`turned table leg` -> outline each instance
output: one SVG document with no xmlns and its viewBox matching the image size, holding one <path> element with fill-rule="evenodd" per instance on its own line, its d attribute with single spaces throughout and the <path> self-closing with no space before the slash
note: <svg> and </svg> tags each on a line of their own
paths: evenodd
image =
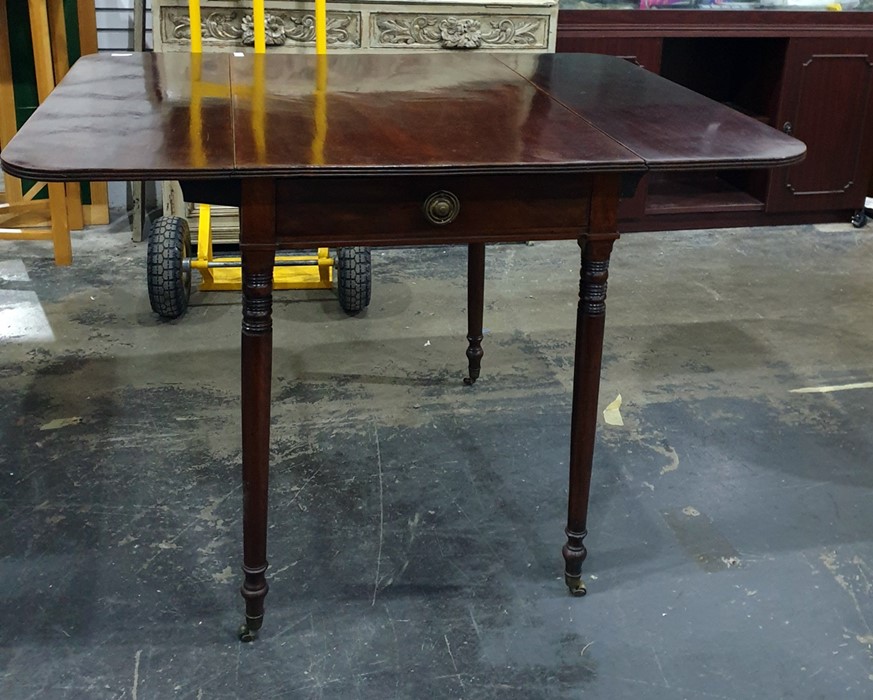
<svg viewBox="0 0 873 700">
<path fill-rule="evenodd" d="M 582 565 L 587 555 L 583 541 L 587 534 L 587 519 L 596 429 L 605 316 L 609 260 L 614 242 L 618 237 L 616 230 L 616 215 L 618 203 L 618 179 L 602 178 L 595 184 L 591 210 L 590 232 L 579 239 L 581 251 L 581 265 L 579 299 L 577 311 L 571 429 L 570 464 L 567 525 L 565 531 L 567 539 L 562 551 L 565 562 L 565 582 L 572 595 L 585 595 L 586 588 L 581 576 Z"/>
<path fill-rule="evenodd" d="M 275 184 L 244 181 L 243 186 L 242 226 L 241 238 L 243 310 L 241 350 L 243 529 L 243 563 L 244 581 L 240 590 L 246 604 L 245 622 L 238 631 L 241 641 L 252 641 L 263 624 L 264 600 L 269 588 L 265 576 L 268 564 L 266 554 L 268 499 L 272 345 L 272 290 L 275 249 L 272 194 Z"/>
<path fill-rule="evenodd" d="M 464 380 L 464 384 L 471 385 L 476 381 L 480 374 L 481 360 L 484 354 L 481 344 L 483 339 L 484 276 L 485 272 L 485 245 L 481 243 L 473 243 L 468 245 L 468 301 L 467 305 L 468 323 L 468 331 L 467 335 L 468 345 L 466 352 L 468 360 L 468 376 Z"/>
</svg>

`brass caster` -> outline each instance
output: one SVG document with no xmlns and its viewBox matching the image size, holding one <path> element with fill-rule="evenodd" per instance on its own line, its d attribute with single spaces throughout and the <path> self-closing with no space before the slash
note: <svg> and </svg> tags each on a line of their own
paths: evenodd
<svg viewBox="0 0 873 700">
<path fill-rule="evenodd" d="M 575 597 L 581 597 L 586 595 L 587 589 L 583 580 L 579 577 L 572 577 L 566 574 L 565 575 L 565 582 L 571 595 Z"/>
<path fill-rule="evenodd" d="M 257 638 L 257 634 L 256 630 L 252 630 L 247 624 L 242 624 L 238 631 L 238 637 L 241 642 L 248 643 L 253 642 Z"/>
</svg>

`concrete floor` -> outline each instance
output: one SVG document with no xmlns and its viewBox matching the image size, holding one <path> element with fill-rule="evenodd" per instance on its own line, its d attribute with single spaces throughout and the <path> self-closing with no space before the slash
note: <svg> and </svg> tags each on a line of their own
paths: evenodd
<svg viewBox="0 0 873 700">
<path fill-rule="evenodd" d="M 374 303 L 362 317 L 346 319 L 329 293 L 281 293 L 274 307 L 275 339 L 270 591 L 261 639 L 241 646 L 233 634 L 241 619 L 237 294 L 194 295 L 189 313 L 179 322 L 161 323 L 148 310 L 143 248 L 122 231 L 76 235 L 72 268 L 55 269 L 45 244 L 2 243 L 0 258 L 0 578 L 0 698 L 168 699 L 283 698 L 720 699 L 873 697 L 873 389 L 791 393 L 797 389 L 873 381 L 873 229 L 811 227 L 625 236 L 613 254 L 601 409 L 621 394 L 623 426 L 601 424 L 595 459 L 585 599 L 569 598 L 561 581 L 573 327 L 579 255 L 574 242 L 489 248 L 484 376 L 473 388 L 462 386 L 465 342 L 464 249 L 374 252 Z"/>
</svg>

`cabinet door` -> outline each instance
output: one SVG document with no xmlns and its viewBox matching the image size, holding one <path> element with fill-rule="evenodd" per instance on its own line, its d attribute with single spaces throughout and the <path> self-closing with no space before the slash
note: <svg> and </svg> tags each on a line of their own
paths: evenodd
<svg viewBox="0 0 873 700">
<path fill-rule="evenodd" d="M 791 38 L 786 58 L 782 90 L 776 126 L 805 142 L 808 148 L 806 159 L 796 166 L 773 170 L 766 210 L 773 212 L 852 209 L 863 207 L 873 149 L 873 40 L 848 37 L 839 39 Z"/>
</svg>

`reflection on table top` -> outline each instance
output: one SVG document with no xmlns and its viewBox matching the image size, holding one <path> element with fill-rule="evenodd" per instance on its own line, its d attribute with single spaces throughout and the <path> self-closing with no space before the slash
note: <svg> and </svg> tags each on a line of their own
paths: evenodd
<svg viewBox="0 0 873 700">
<path fill-rule="evenodd" d="M 104 54 L 82 58 L 2 153 L 3 165 L 11 174 L 48 180 L 85 179 L 194 179 L 312 174 L 577 172 L 772 166 L 801 160 L 805 148 L 799 142 L 734 111 L 617 58 L 583 54 L 534 55 L 423 54 L 267 55 Z"/>
</svg>

